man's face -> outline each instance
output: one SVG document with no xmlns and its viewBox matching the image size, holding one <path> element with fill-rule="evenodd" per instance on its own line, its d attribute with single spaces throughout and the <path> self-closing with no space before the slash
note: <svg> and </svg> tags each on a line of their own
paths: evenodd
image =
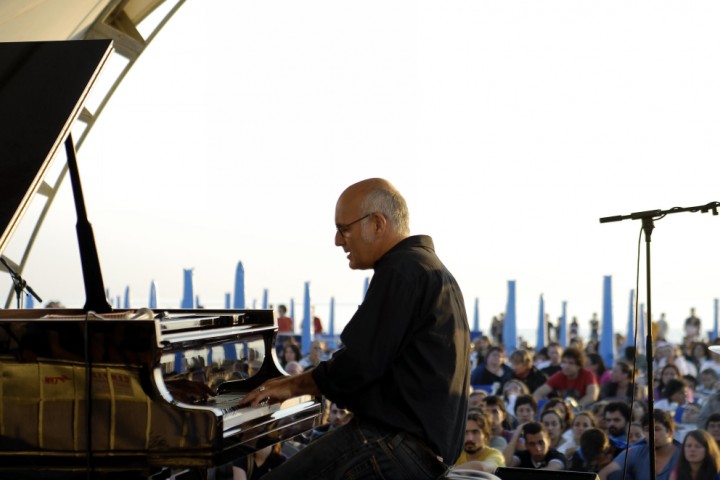
<svg viewBox="0 0 720 480">
<path fill-rule="evenodd" d="M 340 246 L 348 255 L 350 269 L 371 269 L 379 257 L 375 249 L 376 243 L 371 231 L 369 223 L 372 219 L 372 212 L 361 211 L 361 198 L 359 193 L 347 192 L 341 196 L 336 205 L 335 218 L 336 227 L 335 240 L 336 246 Z"/>
<path fill-rule="evenodd" d="M 467 422 L 465 434 L 464 449 L 466 453 L 471 454 L 477 453 L 485 447 L 485 437 L 482 431 L 476 422 L 472 420 L 468 420 Z"/>
<path fill-rule="evenodd" d="M 512 363 L 512 367 L 514 372 L 516 376 L 521 377 L 525 375 L 525 373 L 530 369 L 527 365 L 520 361 L 513 361 Z"/>
<path fill-rule="evenodd" d="M 484 411 L 485 403 L 484 401 L 487 396 L 483 393 L 477 393 L 469 397 L 468 404 L 468 409 L 479 409 Z"/>
<path fill-rule="evenodd" d="M 333 404 L 332 405 L 329 416 L 329 422 L 332 428 L 336 428 L 344 425 L 348 423 L 352 417 L 352 414 L 348 410 L 339 408 L 337 405 Z"/>
<path fill-rule="evenodd" d="M 611 411 L 613 412 L 605 411 L 605 421 L 607 430 L 610 435 L 614 437 L 625 434 L 627 426 L 627 422 L 621 412 L 617 411 Z"/>
<path fill-rule="evenodd" d="M 561 359 L 561 355 L 562 353 L 560 347 L 556 346 L 552 346 L 548 348 L 548 356 L 550 360 L 553 365 L 557 365 L 560 363 Z"/>
<path fill-rule="evenodd" d="M 541 432 L 534 434 L 529 434 L 525 435 L 525 442 L 527 450 L 529 451 L 534 461 L 538 462 L 543 460 L 547 454 L 549 447 L 549 441 L 546 433 Z"/>
<path fill-rule="evenodd" d="M 526 423 L 534 420 L 535 414 L 534 410 L 530 404 L 522 404 L 524 405 L 517 406 L 515 411 L 517 419 L 519 423 Z"/>
<path fill-rule="evenodd" d="M 666 446 L 672 442 L 674 433 L 672 430 L 668 430 L 664 425 L 656 421 L 654 426 L 655 428 L 655 433 L 654 437 L 655 443 L 655 449 L 658 449 L 662 447 Z M 643 426 L 645 438 L 649 438 L 649 430 L 648 425 Z"/>
<path fill-rule="evenodd" d="M 505 419 L 505 414 L 502 410 L 498 405 L 486 405 L 485 411 L 491 421 L 491 424 L 495 427 L 499 426 Z"/>
<path fill-rule="evenodd" d="M 566 357 L 562 359 L 561 364 L 561 368 L 563 373 L 569 378 L 573 379 L 577 378 L 580 370 L 579 366 L 573 358 Z"/>
<path fill-rule="evenodd" d="M 499 366 L 500 364 L 504 362 L 504 356 L 502 352 L 498 350 L 496 350 L 489 354 L 487 359 L 487 363 L 495 367 Z"/>
<path fill-rule="evenodd" d="M 720 421 L 712 421 L 707 423 L 707 430 L 714 439 L 719 440 L 720 440 Z"/>
</svg>

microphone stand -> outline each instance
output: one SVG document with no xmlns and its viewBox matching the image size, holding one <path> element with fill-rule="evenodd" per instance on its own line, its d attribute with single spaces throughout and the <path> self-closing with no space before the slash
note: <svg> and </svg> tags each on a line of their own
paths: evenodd
<svg viewBox="0 0 720 480">
<path fill-rule="evenodd" d="M 646 246 L 647 322 L 646 351 L 648 386 L 648 402 L 649 436 L 648 440 L 650 460 L 650 478 L 655 478 L 656 468 L 655 464 L 654 411 L 653 363 L 652 324 L 651 281 L 651 261 L 650 250 L 651 235 L 654 228 L 654 218 L 661 219 L 668 214 L 684 212 L 697 212 L 706 213 L 710 210 L 716 216 L 720 207 L 720 202 L 712 202 L 705 205 L 684 208 L 678 207 L 667 210 L 653 210 L 633 213 L 629 215 L 620 215 L 600 218 L 600 223 L 606 223 L 620 221 L 628 219 L 642 221 L 642 227 L 646 241 Z"/>
<path fill-rule="evenodd" d="M 10 274 L 14 285 L 14 289 L 16 294 L 17 308 L 20 309 L 22 296 L 23 291 L 27 291 L 31 295 L 39 302 L 42 303 L 42 300 L 36 293 L 27 283 L 9 264 L 1 255 L 0 260 Z"/>
</svg>

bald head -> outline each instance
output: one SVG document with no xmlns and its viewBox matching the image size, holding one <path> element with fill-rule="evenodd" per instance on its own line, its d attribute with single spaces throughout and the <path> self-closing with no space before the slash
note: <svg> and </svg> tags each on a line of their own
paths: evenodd
<svg viewBox="0 0 720 480">
<path fill-rule="evenodd" d="M 375 262 L 400 241 L 409 236 L 409 215 L 405 200 L 393 185 L 385 179 L 371 178 L 353 184 L 342 193 L 336 205 L 335 219 L 337 230 L 335 243 L 349 253 L 350 267 L 354 269 L 365 269 L 372 268 Z"/>
</svg>

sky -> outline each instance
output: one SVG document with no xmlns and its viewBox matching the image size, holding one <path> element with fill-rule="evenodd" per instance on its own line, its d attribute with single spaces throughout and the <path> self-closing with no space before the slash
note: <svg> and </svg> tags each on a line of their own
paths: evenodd
<svg viewBox="0 0 720 480">
<path fill-rule="evenodd" d="M 204 306 L 221 308 L 232 289 L 237 261 L 244 262 L 248 307 L 268 289 L 270 304 L 295 302 L 299 318 L 304 282 L 309 281 L 316 313 L 327 322 L 330 297 L 335 297 L 338 330 L 347 322 L 362 297 L 364 281 L 371 271 L 350 271 L 342 249 L 334 246 L 334 210 L 337 197 L 348 185 L 369 177 L 386 177 L 404 194 L 410 209 L 412 234 L 431 234 L 439 256 L 459 281 L 472 323 L 474 300 L 478 299 L 481 330 L 487 330 L 493 316 L 505 310 L 508 280 L 516 280 L 518 330 L 533 341 L 540 295 L 553 322 L 566 301 L 568 318 L 577 317 L 584 335 L 592 313 L 602 314 L 602 277 L 612 275 L 614 328 L 626 331 L 630 290 L 635 288 L 640 222 L 599 223 L 598 218 L 647 210 L 694 206 L 720 200 L 720 114 L 720 6 L 717 2 L 463 1 L 292 1 L 252 2 L 188 0 L 148 47 L 118 89 L 78 153 L 86 201 L 110 297 L 120 296 L 129 285 L 132 306 L 146 306 L 151 280 L 157 282 L 160 307 L 179 307 L 183 268 L 193 268 L 195 290 Z M 651 244 L 652 310 L 656 318 L 663 311 L 675 332 L 694 306 L 706 329 L 712 328 L 714 299 L 720 297 L 720 216 L 679 212 L 656 222 Z M 84 303 L 69 186 L 66 182 L 44 225 L 23 276 L 42 297 L 78 307 Z M 643 239 L 639 297 L 644 304 L 647 296 Z"/>
</svg>

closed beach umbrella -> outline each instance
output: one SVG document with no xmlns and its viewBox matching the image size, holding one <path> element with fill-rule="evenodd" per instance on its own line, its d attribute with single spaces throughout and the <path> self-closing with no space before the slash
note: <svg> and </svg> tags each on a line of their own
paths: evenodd
<svg viewBox="0 0 720 480">
<path fill-rule="evenodd" d="M 625 346 L 634 346 L 636 342 L 635 341 L 634 309 L 634 289 L 631 289 L 629 299 L 629 310 L 628 315 L 627 334 L 626 339 Z M 641 337 L 640 339 L 641 343 L 643 340 Z"/>
<path fill-rule="evenodd" d="M 539 350 L 545 347 L 547 334 L 546 331 L 546 325 L 544 307 L 544 299 L 541 293 L 539 303 L 539 315 L 538 324 L 537 341 L 536 348 Z"/>
<path fill-rule="evenodd" d="M 304 289 L 304 298 L 303 317 L 302 326 L 301 349 L 303 355 L 307 355 L 310 351 L 312 323 L 310 301 L 310 282 L 305 282 Z"/>
<path fill-rule="evenodd" d="M 507 303 L 503 325 L 503 342 L 508 353 L 513 352 L 516 348 L 516 294 L 515 290 L 516 286 L 515 281 L 513 280 L 508 281 L 508 294 Z"/>
<path fill-rule="evenodd" d="M 479 324 L 479 300 L 476 296 L 474 303 L 473 330 L 471 330 L 475 333 L 476 333 L 480 331 Z"/>
<path fill-rule="evenodd" d="M 603 359 L 606 366 L 611 367 L 614 363 L 614 348 L 615 344 L 613 336 L 614 334 L 613 325 L 612 302 L 612 291 L 611 293 L 612 281 L 611 276 L 604 276 L 603 289 L 603 302 L 602 321 L 600 345 L 600 354 Z"/>
<path fill-rule="evenodd" d="M 180 307 L 190 309 L 194 307 L 193 279 L 193 269 L 184 269 L 184 280 L 183 295 Z"/>
<path fill-rule="evenodd" d="M 239 261 L 236 268 L 235 284 L 234 295 L 234 299 L 233 308 L 238 309 L 245 309 L 245 286 L 244 269 L 243 265 L 241 261 Z"/>
<path fill-rule="evenodd" d="M 153 309 L 157 308 L 157 296 L 156 285 L 154 280 L 152 280 L 150 285 L 149 302 L 148 301 L 149 308 Z"/>
</svg>

